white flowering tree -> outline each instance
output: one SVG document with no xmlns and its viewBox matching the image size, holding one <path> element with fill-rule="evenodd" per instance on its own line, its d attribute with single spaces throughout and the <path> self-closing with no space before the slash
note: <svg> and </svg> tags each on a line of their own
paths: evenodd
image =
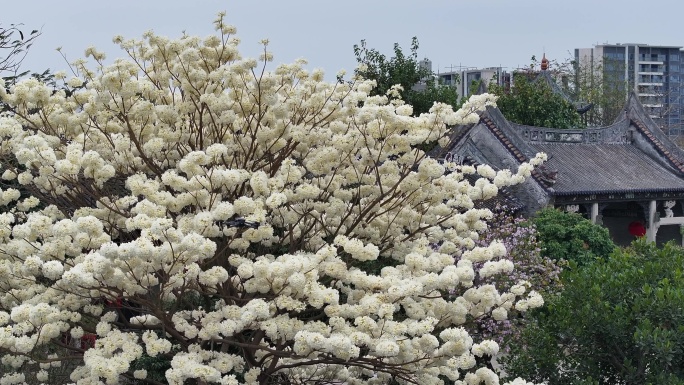
<svg viewBox="0 0 684 385">
<path fill-rule="evenodd" d="M 320 71 L 306 72 L 300 63 L 265 69 L 271 54 L 264 49 L 262 62 L 240 58 L 233 28 L 216 19 L 217 36 L 168 39 L 148 32 L 142 41 L 115 39 L 129 57 L 104 66 L 104 55 L 92 49 L 86 52 L 97 63 L 92 71 L 83 61 L 73 64 L 78 76 L 64 81 L 79 89 L 68 96 L 32 79 L 23 80 L 0 95 L 13 111 L 0 119 L 0 150 L 4 158 L 2 179 L 18 183 L 33 196 L 8 188 L 0 193 L 5 210 L 0 216 L 0 348 L 3 385 L 27 381 L 58 382 L 58 373 L 69 374 L 63 381 L 84 384 L 148 383 L 255 384 L 278 383 L 440 383 L 444 380 L 498 384 L 495 372 L 477 365 L 477 358 L 496 354 L 498 346 L 490 341 L 474 341 L 461 326 L 470 319 L 492 315 L 503 319 L 509 309 L 539 306 L 542 298 L 522 284 L 500 293 L 493 285 L 473 286 L 474 277 L 511 271 L 512 263 L 498 260 L 506 251 L 500 242 L 477 248 L 474 243 L 491 213 L 473 208 L 474 200 L 494 197 L 499 187 L 522 182 L 534 166 L 525 164 L 515 173 L 439 164 L 416 147 L 423 142 L 447 140 L 446 125 L 476 121 L 478 111 L 494 100 L 486 95 L 472 99 L 458 112 L 437 103 L 428 114 L 410 118 L 412 108 L 391 96 L 368 96 L 373 84 L 358 78 L 352 82 L 326 83 Z M 477 173 L 483 177 L 472 185 L 463 175 Z M 486 261 L 482 270 L 474 271 L 472 263 Z"/>
</svg>

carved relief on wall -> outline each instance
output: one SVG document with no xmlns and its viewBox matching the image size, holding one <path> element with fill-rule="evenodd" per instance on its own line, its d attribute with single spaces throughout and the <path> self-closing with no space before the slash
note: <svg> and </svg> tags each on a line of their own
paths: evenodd
<svg viewBox="0 0 684 385">
<path fill-rule="evenodd" d="M 553 142 L 571 142 L 580 143 L 584 141 L 582 133 L 572 133 L 550 132 L 545 132 L 545 140 Z"/>
<path fill-rule="evenodd" d="M 465 156 L 452 152 L 448 152 L 445 157 L 444 160 L 446 162 L 452 162 L 457 164 L 458 165 L 462 165 L 465 158 Z"/>
<path fill-rule="evenodd" d="M 566 208 L 566 212 L 573 213 L 577 213 L 579 212 L 580 206 L 576 204 L 574 205 L 566 205 L 565 210 Z"/>
</svg>

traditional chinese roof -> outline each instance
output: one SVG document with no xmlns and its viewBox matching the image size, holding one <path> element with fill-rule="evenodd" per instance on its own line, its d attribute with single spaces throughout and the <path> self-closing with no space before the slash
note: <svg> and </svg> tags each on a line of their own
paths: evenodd
<svg viewBox="0 0 684 385">
<path fill-rule="evenodd" d="M 684 153 L 664 134 L 644 111 L 636 95 L 631 94 L 624 110 L 614 124 L 606 127 L 585 129 L 560 129 L 520 125 L 507 121 L 497 108 L 489 108 L 483 112 L 477 124 L 453 128 L 451 143 L 441 152 L 456 159 L 470 158 L 479 163 L 488 164 L 495 168 L 516 168 L 520 163 L 530 160 L 537 152 L 546 152 L 549 158 L 543 166 L 534 171 L 532 181 L 538 187 L 527 189 L 529 194 L 536 190 L 536 196 L 520 200 L 534 203 L 546 199 L 601 195 L 607 197 L 616 194 L 627 194 L 684 193 Z"/>
<path fill-rule="evenodd" d="M 517 214 L 525 208 L 524 204 L 506 187 L 500 189 L 497 195 L 492 198 L 484 200 L 476 200 L 474 203 L 475 207 L 479 209 L 484 208 L 489 209 L 494 212 L 506 210 L 512 213 Z M 476 167 L 481 164 L 468 156 L 459 163 L 470 165 Z M 479 176 L 474 174 L 466 175 L 466 179 L 472 184 L 474 185 Z"/>
<path fill-rule="evenodd" d="M 664 167 L 660 163 L 644 154 L 641 150 L 630 144 L 579 144 L 551 143 L 538 143 L 533 147 L 537 150 L 551 155 L 546 166 L 557 171 L 557 178 L 552 187 L 554 195 L 607 194 L 613 193 L 669 191 L 684 190 L 684 180 L 681 174 Z"/>
</svg>

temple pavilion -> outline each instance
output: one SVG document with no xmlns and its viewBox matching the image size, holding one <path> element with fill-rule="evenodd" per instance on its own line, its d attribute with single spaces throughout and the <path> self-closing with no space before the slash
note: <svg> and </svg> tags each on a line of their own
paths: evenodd
<svg viewBox="0 0 684 385">
<path fill-rule="evenodd" d="M 581 214 L 595 223 L 605 225 L 616 243 L 622 245 L 628 244 L 637 236 L 646 236 L 649 240 L 661 243 L 673 240 L 681 244 L 684 221 L 684 153 L 659 128 L 647 114 L 635 94 L 631 94 L 621 114 L 611 126 L 582 129 L 561 129 L 527 126 L 509 122 L 497 108 L 489 107 L 481 114 L 478 124 L 454 127 L 449 145 L 441 149 L 439 157 L 464 164 L 488 164 L 496 169 L 516 169 L 518 165 L 532 158 L 539 152 L 546 152 L 549 160 L 534 172 L 532 178 L 506 192 L 520 201 L 524 215 L 532 215 L 539 209 L 550 206 Z"/>
</svg>

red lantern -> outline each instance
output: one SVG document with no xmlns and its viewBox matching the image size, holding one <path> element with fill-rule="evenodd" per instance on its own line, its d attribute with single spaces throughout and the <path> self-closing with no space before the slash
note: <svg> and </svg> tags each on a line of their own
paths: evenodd
<svg viewBox="0 0 684 385">
<path fill-rule="evenodd" d="M 628 229 L 630 234 L 637 237 L 642 237 L 646 235 L 646 229 L 643 223 L 636 221 L 629 223 Z"/>
</svg>

